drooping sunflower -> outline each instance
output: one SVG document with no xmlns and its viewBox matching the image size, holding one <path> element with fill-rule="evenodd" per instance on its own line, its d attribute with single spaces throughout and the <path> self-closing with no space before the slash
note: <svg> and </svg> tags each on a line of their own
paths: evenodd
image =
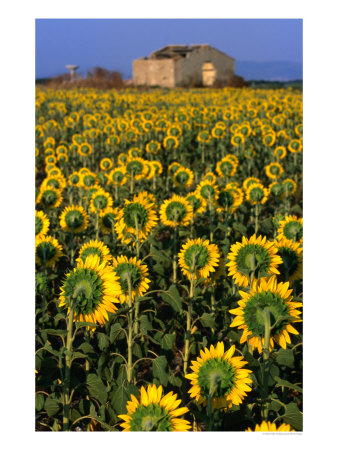
<svg viewBox="0 0 338 450">
<path fill-rule="evenodd" d="M 210 181 L 214 184 L 216 183 L 217 179 L 216 175 L 212 172 L 208 172 L 203 176 L 202 180 Z"/>
<path fill-rule="evenodd" d="M 62 202 L 63 198 L 61 194 L 60 190 L 47 186 L 41 186 L 39 193 L 38 197 L 37 195 L 36 203 L 41 205 L 42 208 L 46 208 L 49 209 L 54 208 L 58 208 Z"/>
<path fill-rule="evenodd" d="M 265 170 L 267 177 L 273 180 L 274 180 L 280 177 L 284 171 L 283 167 L 278 163 L 271 163 L 265 167 Z"/>
<path fill-rule="evenodd" d="M 196 191 L 191 193 L 186 196 L 186 200 L 189 202 L 193 209 L 193 214 L 201 214 L 206 211 L 207 205 L 207 204 L 204 198 L 202 197 L 201 197 Z"/>
<path fill-rule="evenodd" d="M 274 423 L 269 422 L 271 421 L 265 422 L 267 421 L 262 421 L 261 425 L 256 424 L 255 428 L 253 431 L 250 427 L 245 430 L 247 432 L 253 432 L 251 431 L 258 432 L 294 432 L 295 430 L 291 428 L 290 424 L 283 423 L 277 427 L 278 426 Z"/>
<path fill-rule="evenodd" d="M 129 259 L 125 256 L 118 256 L 117 258 L 113 257 L 112 266 L 118 278 L 118 281 L 121 287 L 121 293 L 119 297 L 119 300 L 122 305 L 124 302 L 128 303 L 129 299 L 129 284 L 128 279 L 130 280 L 130 284 L 132 299 L 133 302 L 136 296 L 142 296 L 148 289 L 151 281 L 148 277 L 149 275 L 147 266 L 135 257 Z"/>
<path fill-rule="evenodd" d="M 176 171 L 180 168 L 181 168 L 181 164 L 177 162 L 174 162 L 170 164 L 168 168 L 168 172 L 172 177 Z"/>
<path fill-rule="evenodd" d="M 142 386 L 140 390 L 139 399 L 132 395 L 131 400 L 127 402 L 127 413 L 117 416 L 124 421 L 121 425 L 124 431 L 187 431 L 192 428 L 190 422 L 178 417 L 190 411 L 185 407 L 177 408 L 181 404 L 181 400 L 177 399 L 177 395 L 172 392 L 162 396 L 163 392 L 162 386 L 148 385 L 147 390 Z"/>
<path fill-rule="evenodd" d="M 106 158 L 101 159 L 100 164 L 101 171 L 102 170 L 107 171 L 112 169 L 113 165 L 113 163 L 111 159 L 106 157 Z"/>
<path fill-rule="evenodd" d="M 231 144 L 236 147 L 244 143 L 245 142 L 245 138 L 241 133 L 237 133 L 237 131 L 231 138 Z"/>
<path fill-rule="evenodd" d="M 193 372 L 184 376 L 191 381 L 192 387 L 188 392 L 192 398 L 195 398 L 196 402 L 206 405 L 209 394 L 213 394 L 212 409 L 227 409 L 235 405 L 241 404 L 246 396 L 252 389 L 249 385 L 252 381 L 249 375 L 252 371 L 247 369 L 242 368 L 248 363 L 243 360 L 243 356 L 234 357 L 235 345 L 225 352 L 223 342 L 218 342 L 216 346 L 211 345 L 210 349 L 206 348 L 200 350 L 200 356 L 193 362 L 190 368 Z"/>
<path fill-rule="evenodd" d="M 82 156 L 86 156 L 90 155 L 93 151 L 92 147 L 89 143 L 85 142 L 83 143 L 81 143 L 78 148 L 78 153 Z"/>
<path fill-rule="evenodd" d="M 236 173 L 237 165 L 236 163 L 229 158 L 225 157 L 222 160 L 217 163 L 216 170 L 219 176 L 222 177 L 228 177 L 232 176 Z"/>
<path fill-rule="evenodd" d="M 93 173 L 89 171 L 84 173 L 82 172 L 80 175 L 81 180 L 79 185 L 84 188 L 87 189 L 88 189 L 95 185 L 97 182 L 96 174 Z"/>
<path fill-rule="evenodd" d="M 166 137 L 165 137 L 163 141 L 163 147 L 167 150 L 172 150 L 177 148 L 179 144 L 179 141 L 177 137 L 175 136 L 170 135 Z"/>
<path fill-rule="evenodd" d="M 275 276 L 268 278 L 262 278 L 259 280 L 254 280 L 249 292 L 238 291 L 242 298 L 238 302 L 238 307 L 228 311 L 236 316 L 229 327 L 237 327 L 243 331 L 240 341 L 241 344 L 247 341 L 248 345 L 252 346 L 253 350 L 257 348 L 258 352 L 262 354 L 262 349 L 264 345 L 265 325 L 265 320 L 266 310 L 270 316 L 271 334 L 269 345 L 270 350 L 274 347 L 274 342 L 279 345 L 284 349 L 291 343 L 289 333 L 298 335 L 299 333 L 291 324 L 302 320 L 297 317 L 302 313 L 297 308 L 302 307 L 302 303 L 293 301 L 292 293 L 292 289 L 289 289 L 289 282 L 283 283 L 277 283 L 277 278 Z"/>
<path fill-rule="evenodd" d="M 36 211 L 35 209 L 35 236 L 36 238 L 44 236 L 48 233 L 49 229 L 50 223 L 49 219 L 43 211 Z"/>
<path fill-rule="evenodd" d="M 302 151 L 302 143 L 300 139 L 291 139 L 288 145 L 288 150 L 292 153 L 298 153 Z"/>
<path fill-rule="evenodd" d="M 285 219 L 280 222 L 279 225 L 277 239 L 281 239 L 284 238 L 292 240 L 295 242 L 303 242 L 303 218 L 298 218 L 294 215 L 290 215 L 285 217 Z"/>
<path fill-rule="evenodd" d="M 268 190 L 270 195 L 276 200 L 281 198 L 284 192 L 284 188 L 282 183 L 276 182 L 274 182 L 270 184 Z"/>
<path fill-rule="evenodd" d="M 74 321 L 82 321 L 103 324 L 108 320 L 108 312 L 116 313 L 117 309 L 114 303 L 119 303 L 118 297 L 121 293 L 121 289 L 116 275 L 111 266 L 101 261 L 98 255 L 89 255 L 84 261 L 80 259 L 73 271 L 67 274 L 61 290 L 59 307 L 68 307 L 67 313 L 69 314 L 71 305 L 74 311 Z"/>
<path fill-rule="evenodd" d="M 81 178 L 79 173 L 78 172 L 74 172 L 70 174 L 68 178 L 68 185 L 73 186 L 79 186 L 80 184 Z"/>
<path fill-rule="evenodd" d="M 220 252 L 216 244 L 210 244 L 208 239 L 204 241 L 200 238 L 196 239 L 190 239 L 183 245 L 178 257 L 179 265 L 184 275 L 186 275 L 190 281 L 190 279 L 208 278 L 210 272 L 215 272 L 216 268 L 218 265 L 220 257 Z"/>
<path fill-rule="evenodd" d="M 246 192 L 247 190 L 251 184 L 258 183 L 260 183 L 260 180 L 258 178 L 254 177 L 249 177 L 245 179 L 243 183 L 243 188 Z"/>
<path fill-rule="evenodd" d="M 247 188 L 246 195 L 246 200 L 250 202 L 253 205 L 266 203 L 269 193 L 268 189 L 267 189 L 260 183 L 253 183 Z"/>
<path fill-rule="evenodd" d="M 62 212 L 60 216 L 60 225 L 63 230 L 68 232 L 79 233 L 87 229 L 88 223 L 88 215 L 82 206 L 73 205 L 65 208 Z"/>
<path fill-rule="evenodd" d="M 242 204 L 243 199 L 243 195 L 242 191 L 238 188 L 231 187 L 227 185 L 224 189 L 221 188 L 217 199 L 215 203 L 216 209 L 217 212 L 221 213 L 225 211 L 231 214 Z"/>
<path fill-rule="evenodd" d="M 189 202 L 183 197 L 175 194 L 172 198 L 164 201 L 160 207 L 160 218 L 162 223 L 173 228 L 180 225 L 185 226 L 189 225 L 193 216 L 193 209 Z"/>
<path fill-rule="evenodd" d="M 297 185 L 295 181 L 289 178 L 285 179 L 282 184 L 284 188 L 283 196 L 288 197 L 292 195 L 296 192 L 297 188 Z"/>
<path fill-rule="evenodd" d="M 113 205 L 113 201 L 109 193 L 100 188 L 91 196 L 90 205 L 90 211 L 94 213 L 95 214 L 100 214 L 100 213 Z"/>
<path fill-rule="evenodd" d="M 228 275 L 233 277 L 235 283 L 240 286 L 247 287 L 250 280 L 250 274 L 253 274 L 256 279 L 274 274 L 280 274 L 276 267 L 283 262 L 282 261 L 281 257 L 277 254 L 278 250 L 274 243 L 266 240 L 266 237 L 259 236 L 257 239 L 255 234 L 248 239 L 243 236 L 242 241 L 231 245 L 230 252 L 227 257 L 229 262 L 225 265 L 229 267 L 228 271 Z"/>
<path fill-rule="evenodd" d="M 287 151 L 284 146 L 277 146 L 274 150 L 274 152 L 273 153 L 276 158 L 280 159 L 284 159 L 287 154 Z"/>
<path fill-rule="evenodd" d="M 78 262 L 82 260 L 84 263 L 88 256 L 92 255 L 96 255 L 99 257 L 100 263 L 107 263 L 112 260 L 112 256 L 110 255 L 110 251 L 108 247 L 101 241 L 95 240 L 91 240 L 83 244 L 79 251 L 79 255 L 76 261 Z"/>
<path fill-rule="evenodd" d="M 41 184 L 41 187 L 51 187 L 60 191 L 61 192 L 66 187 L 67 183 L 67 182 L 63 175 L 59 175 L 51 176 L 49 173 L 48 175 L 43 181 Z"/>
<path fill-rule="evenodd" d="M 219 194 L 219 190 L 217 184 L 216 186 L 213 182 L 206 180 L 202 180 L 197 187 L 196 192 L 200 195 L 208 202 L 213 202 L 217 200 Z"/>
<path fill-rule="evenodd" d="M 180 188 L 187 188 L 191 186 L 193 182 L 194 176 L 193 172 L 188 168 L 182 167 L 175 172 L 173 179 L 174 185 Z"/>
<path fill-rule="evenodd" d="M 150 165 L 151 164 L 154 166 L 155 170 L 155 176 L 160 175 L 163 171 L 163 167 L 161 163 L 159 161 L 155 160 L 154 161 L 150 161 Z"/>
<path fill-rule="evenodd" d="M 146 144 L 146 152 L 152 154 L 157 154 L 161 147 L 161 144 L 157 141 L 152 140 Z"/>
<path fill-rule="evenodd" d="M 142 192 L 133 197 L 132 202 L 126 199 L 123 208 L 119 210 L 118 220 L 115 225 L 115 229 L 120 240 L 125 243 L 128 244 L 136 239 L 138 234 L 139 241 L 142 242 L 147 239 L 148 234 L 151 232 L 158 222 L 158 218 L 155 209 L 154 204 L 146 193 Z"/>
<path fill-rule="evenodd" d="M 35 242 L 36 259 L 36 263 L 41 266 L 49 267 L 53 267 L 56 263 L 62 256 L 62 247 L 59 243 L 57 239 L 56 239 L 51 236 L 44 235 L 36 237 Z"/>
<path fill-rule="evenodd" d="M 119 167 L 115 167 L 110 173 L 109 176 L 109 180 L 111 184 L 120 186 L 124 185 L 127 181 L 126 170 L 125 166 L 117 166 Z"/>
<path fill-rule="evenodd" d="M 289 281 L 291 283 L 296 280 L 302 278 L 303 264 L 303 250 L 300 243 L 284 238 L 279 240 L 275 240 L 275 244 L 278 249 L 278 253 L 281 257 L 283 262 L 279 267 L 279 270 L 285 281 Z"/>
<path fill-rule="evenodd" d="M 143 158 L 137 157 L 133 157 L 128 160 L 126 164 L 126 171 L 127 175 L 132 176 L 133 176 L 135 180 L 139 180 L 145 177 L 147 172 L 146 167 L 146 162 Z"/>
<path fill-rule="evenodd" d="M 100 222 L 101 230 L 106 234 L 111 234 L 115 224 L 115 223 L 118 219 L 119 208 L 115 208 L 109 207 L 104 210 L 100 212 Z"/>
</svg>

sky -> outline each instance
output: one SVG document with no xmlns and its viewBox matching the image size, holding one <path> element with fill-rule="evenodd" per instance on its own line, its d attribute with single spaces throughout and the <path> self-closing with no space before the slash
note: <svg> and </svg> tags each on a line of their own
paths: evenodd
<svg viewBox="0 0 338 450">
<path fill-rule="evenodd" d="M 84 77 L 86 72 L 96 66 L 103 67 L 107 69 L 120 71 L 125 78 L 132 77 L 132 60 L 147 56 L 153 51 L 169 44 L 208 44 L 233 57 L 236 61 L 265 62 L 283 62 L 302 64 L 302 19 L 296 19 L 35 19 L 36 78 L 55 76 L 67 72 L 64 65 L 71 64 L 80 65 L 79 71 Z"/>
</svg>

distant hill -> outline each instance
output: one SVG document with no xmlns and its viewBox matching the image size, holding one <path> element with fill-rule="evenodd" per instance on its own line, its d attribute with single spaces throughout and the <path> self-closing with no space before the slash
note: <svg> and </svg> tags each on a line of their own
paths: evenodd
<svg viewBox="0 0 338 450">
<path fill-rule="evenodd" d="M 247 80 L 256 80 L 279 81 L 283 82 L 284 81 L 294 80 L 303 78 L 303 73 L 302 64 L 289 61 L 276 61 L 264 62 L 242 61 L 236 61 L 236 74 Z"/>
</svg>

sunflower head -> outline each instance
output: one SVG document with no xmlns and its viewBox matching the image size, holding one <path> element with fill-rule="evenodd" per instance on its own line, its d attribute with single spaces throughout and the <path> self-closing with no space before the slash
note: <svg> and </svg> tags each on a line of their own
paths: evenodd
<svg viewBox="0 0 338 450">
<path fill-rule="evenodd" d="M 290 281 L 291 284 L 295 280 L 302 278 L 302 270 L 303 266 L 302 259 L 302 253 L 303 253 L 301 245 L 299 242 L 295 242 L 294 241 L 283 238 L 275 241 L 275 244 L 278 249 L 278 254 L 281 256 L 283 263 L 279 266 L 279 270 L 285 281 Z"/>
<path fill-rule="evenodd" d="M 241 404 L 244 398 L 251 389 L 249 385 L 253 381 L 249 378 L 250 370 L 241 368 L 248 363 L 243 361 L 243 357 L 233 357 L 235 350 L 234 344 L 229 350 L 225 352 L 223 342 L 218 342 L 216 346 L 211 345 L 209 349 L 205 348 L 200 351 L 200 357 L 193 361 L 191 367 L 192 373 L 185 375 L 191 382 L 192 386 L 189 392 L 190 396 L 195 399 L 197 403 L 201 403 L 206 404 L 207 398 L 211 395 L 213 399 L 212 403 L 213 409 L 218 409 L 231 408 L 232 404 L 237 405 Z"/>
<path fill-rule="evenodd" d="M 142 296 L 148 290 L 150 281 L 148 278 L 148 269 L 146 265 L 141 263 L 136 257 L 128 259 L 126 256 L 118 256 L 117 258 L 113 258 L 112 267 L 118 279 L 121 289 L 121 294 L 119 297 L 120 303 L 129 302 L 129 292 L 131 295 L 131 299 L 134 300 L 136 296 Z"/>
<path fill-rule="evenodd" d="M 65 208 L 61 214 L 60 219 L 60 225 L 63 230 L 68 232 L 79 233 L 87 229 L 88 223 L 88 216 L 86 212 L 82 206 L 71 205 Z"/>
<path fill-rule="evenodd" d="M 186 196 L 186 200 L 189 202 L 193 209 L 193 214 L 199 214 L 203 213 L 206 209 L 207 205 L 206 201 L 196 192 L 192 192 Z"/>
<path fill-rule="evenodd" d="M 59 243 L 58 240 L 50 236 L 41 236 L 36 238 L 35 242 L 36 256 L 36 264 L 47 267 L 53 267 L 62 255 L 62 247 Z"/>
<path fill-rule="evenodd" d="M 60 190 L 53 187 L 52 187 L 45 185 L 46 186 L 41 186 L 38 197 L 37 198 L 37 203 L 41 205 L 42 208 L 50 209 L 59 207 L 62 202 L 62 196 Z"/>
<path fill-rule="evenodd" d="M 71 272 L 67 274 L 61 289 L 60 301 L 59 306 L 68 308 L 68 314 L 71 307 L 74 312 L 74 321 L 82 321 L 103 324 L 108 320 L 108 316 L 107 312 L 115 313 L 117 309 L 114 303 L 118 303 L 118 297 L 121 293 L 121 289 L 113 269 L 104 262 L 101 262 L 99 256 L 91 254 L 85 260 L 79 259 L 76 268 Z"/>
<path fill-rule="evenodd" d="M 105 192 L 102 188 L 100 188 L 96 190 L 96 192 L 91 196 L 90 205 L 90 211 L 94 213 L 95 214 L 100 213 L 113 205 L 113 201 L 109 193 Z"/>
<path fill-rule="evenodd" d="M 121 425 L 124 431 L 188 431 L 191 427 L 190 422 L 179 417 L 188 412 L 188 408 L 184 407 L 178 408 L 181 403 L 177 398 L 177 394 L 170 392 L 163 396 L 163 386 L 149 385 L 146 390 L 142 385 L 138 399 L 133 395 L 131 395 L 131 400 L 126 403 L 127 414 L 117 416 L 124 421 Z"/>
<path fill-rule="evenodd" d="M 278 163 L 270 163 L 269 165 L 265 167 L 265 170 L 267 177 L 274 180 L 280 177 L 284 171 L 283 167 Z"/>
<path fill-rule="evenodd" d="M 48 233 L 50 225 L 50 221 L 46 215 L 43 211 L 35 211 L 35 238 L 44 236 Z"/>
<path fill-rule="evenodd" d="M 81 262 L 79 261 L 85 262 L 86 258 L 91 255 L 95 255 L 98 256 L 100 263 L 106 263 L 112 259 L 109 249 L 103 242 L 96 240 L 90 240 L 90 241 L 82 245 L 81 249 L 80 247 L 79 255 L 76 261 Z"/>
<path fill-rule="evenodd" d="M 269 192 L 268 191 L 261 183 L 253 183 L 247 188 L 246 195 L 246 200 L 250 202 L 250 203 L 254 205 L 259 204 L 263 204 L 267 202 Z"/>
<path fill-rule="evenodd" d="M 288 333 L 298 334 L 298 331 L 290 324 L 301 321 L 298 316 L 302 313 L 296 309 L 303 305 L 298 302 L 293 302 L 292 292 L 289 288 L 289 282 L 283 283 L 277 283 L 277 280 L 275 276 L 268 278 L 262 278 L 259 280 L 254 280 L 249 292 L 239 291 L 242 298 L 238 303 L 239 307 L 228 312 L 236 316 L 230 326 L 237 327 L 243 331 L 240 343 L 248 341 L 248 345 L 251 345 L 254 350 L 256 347 L 261 354 L 264 343 L 265 327 L 265 318 L 268 313 L 271 329 L 271 335 L 269 345 L 270 350 L 274 347 L 274 342 L 286 349 L 287 344 L 291 343 L 290 337 Z"/>
<path fill-rule="evenodd" d="M 100 222 L 101 228 L 104 233 L 108 234 L 112 233 L 115 223 L 117 220 L 119 212 L 118 208 L 115 208 L 109 207 L 104 210 L 100 212 Z"/>
<path fill-rule="evenodd" d="M 163 224 L 174 228 L 179 225 L 185 226 L 189 224 L 192 218 L 193 214 L 193 209 L 189 202 L 183 197 L 177 195 L 173 195 L 171 199 L 164 201 L 160 208 L 160 217 Z"/>
<path fill-rule="evenodd" d="M 202 180 L 204 181 L 201 181 L 197 188 L 197 190 L 198 194 L 204 198 L 207 202 L 212 202 L 217 200 L 219 194 L 219 190 L 217 186 L 212 182 L 207 180 Z"/>
<path fill-rule="evenodd" d="M 220 258 L 220 253 L 218 247 L 214 244 L 209 244 L 208 240 L 203 241 L 203 240 L 199 238 L 197 239 L 188 239 L 187 243 L 183 245 L 182 249 L 178 256 L 179 258 L 179 264 L 183 272 L 189 279 L 193 278 L 207 278 L 211 272 L 215 272 L 217 266 Z"/>
<path fill-rule="evenodd" d="M 287 197 L 292 195 L 296 192 L 297 186 L 296 182 L 293 180 L 289 178 L 287 179 L 285 179 L 282 184 L 283 184 L 284 190 L 284 196 Z"/>
<path fill-rule="evenodd" d="M 174 185 L 180 188 L 186 188 L 191 186 L 193 182 L 194 177 L 193 173 L 190 169 L 182 167 L 175 172 L 173 179 Z"/>
<path fill-rule="evenodd" d="M 109 175 L 109 180 L 111 184 L 120 186 L 124 185 L 127 181 L 126 173 L 126 169 L 125 166 L 118 166 L 111 171 Z"/>
<path fill-rule="evenodd" d="M 279 225 L 277 239 L 282 239 L 283 237 L 287 239 L 302 243 L 303 241 L 303 219 L 294 215 L 289 216 L 285 216 L 285 219 L 281 221 Z"/>
<path fill-rule="evenodd" d="M 277 254 L 278 250 L 273 242 L 266 241 L 266 237 L 259 236 L 257 239 L 255 234 L 248 239 L 245 237 L 242 238 L 242 242 L 238 242 L 232 245 L 228 257 L 229 262 L 225 265 L 229 267 L 229 276 L 234 277 L 234 282 L 240 286 L 248 287 L 249 279 L 265 277 L 271 274 L 280 274 L 276 267 L 283 262 L 282 261 L 281 257 Z"/>
</svg>

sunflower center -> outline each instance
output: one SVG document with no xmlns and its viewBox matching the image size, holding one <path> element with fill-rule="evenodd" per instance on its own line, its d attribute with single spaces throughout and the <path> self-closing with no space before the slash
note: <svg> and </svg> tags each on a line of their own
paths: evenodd
<svg viewBox="0 0 338 450">
<path fill-rule="evenodd" d="M 212 185 L 205 185 L 201 188 L 200 193 L 203 198 L 208 200 L 214 196 L 215 191 Z"/>
<path fill-rule="evenodd" d="M 244 275 L 248 277 L 253 270 L 257 279 L 267 274 L 270 267 L 270 256 L 268 250 L 260 245 L 256 244 L 248 244 L 239 250 L 236 258 L 237 270 Z"/>
<path fill-rule="evenodd" d="M 66 301 L 68 307 L 71 301 L 76 315 L 83 314 L 91 314 L 94 309 L 96 309 L 102 298 L 102 283 L 100 278 L 96 272 L 90 269 L 86 269 L 80 268 L 70 274 L 67 278 L 64 284 L 64 294 Z"/>
<path fill-rule="evenodd" d="M 259 187 L 253 187 L 250 192 L 250 196 L 251 200 L 255 202 L 259 202 L 263 199 L 264 195 L 264 191 Z"/>
<path fill-rule="evenodd" d="M 49 179 L 51 180 L 48 180 L 46 184 L 48 185 L 46 186 L 50 186 L 56 189 L 60 189 L 60 184 L 58 180 L 54 179 Z"/>
<path fill-rule="evenodd" d="M 296 221 L 289 221 L 284 227 L 283 231 L 286 238 L 292 240 L 299 241 L 303 236 L 303 229 L 302 224 Z"/>
<path fill-rule="evenodd" d="M 234 385 L 235 379 L 235 370 L 228 361 L 220 358 L 216 358 L 212 359 L 209 359 L 200 367 L 198 377 L 198 385 L 200 386 L 202 397 L 208 397 L 209 393 L 213 393 L 213 397 L 222 397 L 229 394 Z"/>
<path fill-rule="evenodd" d="M 72 175 L 70 179 L 71 183 L 73 184 L 77 184 L 79 181 L 79 177 L 76 173 L 75 175 Z"/>
<path fill-rule="evenodd" d="M 113 180 L 117 182 L 118 183 L 122 181 L 124 177 L 124 176 L 123 172 L 117 171 L 113 174 Z"/>
<path fill-rule="evenodd" d="M 81 253 L 81 258 L 85 263 L 86 258 L 91 255 L 95 255 L 99 256 L 101 264 L 103 257 L 101 250 L 97 247 L 93 246 L 94 247 L 88 247 L 84 249 Z"/>
<path fill-rule="evenodd" d="M 206 266 L 210 258 L 209 251 L 204 245 L 194 244 L 185 251 L 184 256 L 184 260 L 186 265 L 191 273 L 193 273 L 202 268 Z"/>
<path fill-rule="evenodd" d="M 176 174 L 176 180 L 179 184 L 184 185 L 186 184 L 189 178 L 189 174 L 188 173 L 184 171 L 180 171 L 180 172 Z"/>
<path fill-rule="evenodd" d="M 223 175 L 227 176 L 231 173 L 233 169 L 233 165 L 228 161 L 223 161 L 221 165 L 220 164 L 220 169 L 223 174 Z"/>
<path fill-rule="evenodd" d="M 142 274 L 140 268 L 130 263 L 125 262 L 120 264 L 114 269 L 117 275 L 120 279 L 120 283 L 122 290 L 126 293 L 130 292 L 129 291 L 128 279 L 130 279 L 132 291 L 133 290 L 137 289 L 141 282 L 142 278 Z"/>
<path fill-rule="evenodd" d="M 95 197 L 93 200 L 93 204 L 94 206 L 97 210 L 101 210 L 106 208 L 108 204 L 108 200 L 107 200 L 106 196 L 100 194 L 100 195 L 95 196 Z"/>
<path fill-rule="evenodd" d="M 91 175 L 86 175 L 83 180 L 83 182 L 85 185 L 86 186 L 91 186 L 95 184 L 95 178 Z"/>
<path fill-rule="evenodd" d="M 174 222 L 179 222 L 183 220 L 187 213 L 186 208 L 184 204 L 178 201 L 173 201 L 168 204 L 168 205 L 166 209 L 166 214 L 168 219 L 173 221 Z"/>
<path fill-rule="evenodd" d="M 68 212 L 65 217 L 65 221 L 68 227 L 72 229 L 75 229 L 79 227 L 83 224 L 84 220 L 84 218 L 81 212 L 76 210 L 74 210 Z"/>
<path fill-rule="evenodd" d="M 279 167 L 275 165 L 272 165 L 270 168 L 270 172 L 274 175 L 278 175 L 280 171 Z"/>
<path fill-rule="evenodd" d="M 47 191 L 43 192 L 42 197 L 41 199 L 43 204 L 47 206 L 51 206 L 56 203 L 57 199 L 57 193 L 53 190 L 45 190 Z"/>
<path fill-rule="evenodd" d="M 43 222 L 41 218 L 39 217 L 35 217 L 35 235 L 38 235 L 41 231 L 43 227 Z"/>
<path fill-rule="evenodd" d="M 276 197 L 280 196 L 283 192 L 283 186 L 279 184 L 273 184 L 275 185 L 271 186 L 271 193 Z"/>
<path fill-rule="evenodd" d="M 130 423 L 130 431 L 171 431 L 172 427 L 171 418 L 167 411 L 161 406 L 157 404 L 150 404 L 147 406 L 139 405 L 136 410 L 132 415 L 132 419 Z"/>
<path fill-rule="evenodd" d="M 278 294 L 268 291 L 266 292 L 257 293 L 252 297 L 251 297 L 243 308 L 244 312 L 244 319 L 248 329 L 255 336 L 263 337 L 265 332 L 264 311 L 269 311 L 270 315 L 270 321 L 273 328 L 273 333 L 275 334 L 285 327 L 286 323 L 288 323 L 289 315 L 287 307 L 283 299 Z"/>
<path fill-rule="evenodd" d="M 139 161 L 132 161 L 127 163 L 126 169 L 129 174 L 141 174 L 143 170 L 143 164 Z"/>
<path fill-rule="evenodd" d="M 46 242 L 41 242 L 37 247 L 36 251 L 37 255 L 40 259 L 43 265 L 53 258 L 56 252 L 56 248 L 54 246 L 51 242 L 45 241 Z"/>
<path fill-rule="evenodd" d="M 294 188 L 294 186 L 292 182 L 291 181 L 287 181 L 283 183 L 283 184 L 285 188 L 285 190 L 287 194 L 292 192 Z"/>
<path fill-rule="evenodd" d="M 138 203 L 131 203 L 126 206 L 125 207 L 123 211 L 123 217 L 124 221 L 128 227 L 136 228 L 136 222 L 137 220 L 138 227 L 141 228 L 145 226 L 147 222 L 148 216 L 148 214 L 145 208 L 142 204 Z"/>
</svg>

